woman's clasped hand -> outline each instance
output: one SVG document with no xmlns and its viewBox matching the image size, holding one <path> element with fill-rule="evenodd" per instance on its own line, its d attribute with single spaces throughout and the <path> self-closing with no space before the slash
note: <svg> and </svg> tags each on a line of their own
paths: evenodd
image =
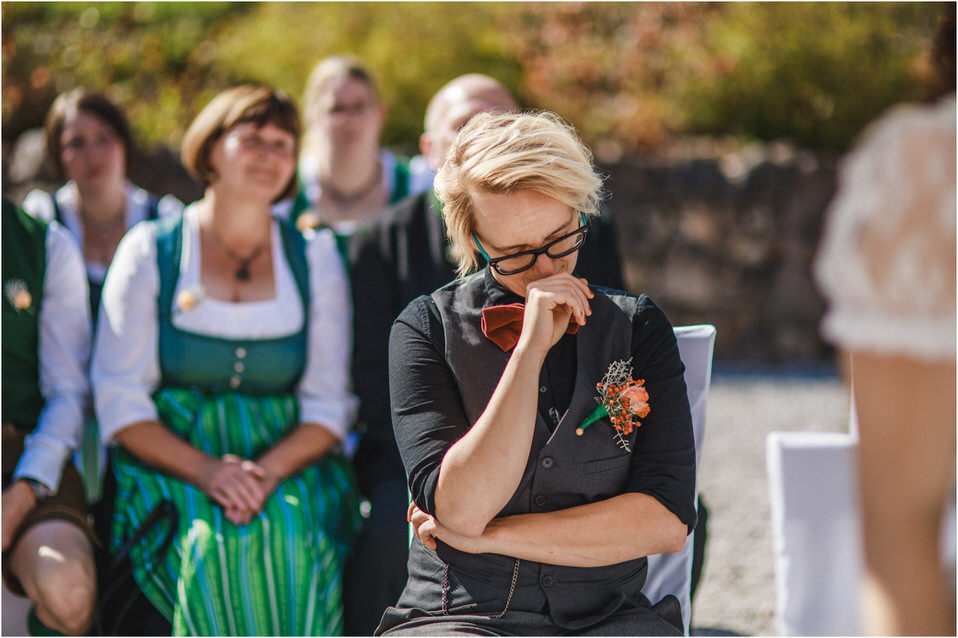
<svg viewBox="0 0 958 638">
<path fill-rule="evenodd" d="M 201 488 L 208 496 L 222 506 L 229 521 L 237 525 L 245 525 L 263 509 L 267 500 L 278 484 L 278 479 L 261 466 L 251 461 L 232 454 L 227 454 L 218 459 L 211 459 L 210 467 L 202 479 Z"/>
<path fill-rule="evenodd" d="M 408 508 L 407 520 L 412 526 L 413 532 L 424 545 L 432 551 L 436 551 L 437 547 L 436 541 L 439 540 L 460 551 L 471 554 L 492 553 L 497 553 L 497 546 L 485 531 L 480 536 L 471 536 L 455 532 L 439 523 L 436 518 L 422 511 L 415 503 L 411 502 Z M 495 519 L 487 525 L 486 531 L 498 524 Z"/>
<path fill-rule="evenodd" d="M 567 273 L 560 273 L 529 283 L 526 288 L 525 316 L 517 347 L 524 349 L 531 349 L 544 355 L 562 338 L 571 322 L 584 326 L 591 311 L 589 301 L 595 294 L 590 290 L 586 280 Z"/>
</svg>

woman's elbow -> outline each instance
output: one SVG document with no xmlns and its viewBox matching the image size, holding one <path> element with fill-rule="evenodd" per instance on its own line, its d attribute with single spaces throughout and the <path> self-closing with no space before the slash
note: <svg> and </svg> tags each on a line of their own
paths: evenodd
<svg viewBox="0 0 958 638">
<path fill-rule="evenodd" d="M 665 547 L 662 553 L 675 553 L 684 550 L 688 535 L 688 526 L 677 517 L 673 515 L 672 518 L 668 523 L 664 532 L 662 541 Z"/>
<path fill-rule="evenodd" d="M 679 533 L 675 534 L 672 534 L 666 543 L 668 548 L 664 553 L 676 553 L 682 551 L 685 547 L 687 536 L 687 528 L 683 525 Z"/>
<path fill-rule="evenodd" d="M 140 430 L 135 428 L 139 423 L 128 423 L 120 426 L 114 429 L 111 433 L 107 433 L 104 437 L 105 444 L 115 444 L 125 449 L 129 449 L 135 446 L 141 433 Z"/>
<path fill-rule="evenodd" d="M 448 507 L 444 508 L 437 503 L 436 510 L 436 520 L 444 527 L 456 534 L 470 538 L 477 538 L 481 536 L 490 520 L 476 514 L 476 512 L 463 511 L 463 508 Z"/>
</svg>

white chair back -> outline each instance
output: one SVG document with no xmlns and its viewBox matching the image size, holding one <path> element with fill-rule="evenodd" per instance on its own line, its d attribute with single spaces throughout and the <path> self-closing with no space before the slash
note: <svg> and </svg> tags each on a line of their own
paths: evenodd
<svg viewBox="0 0 958 638">
<path fill-rule="evenodd" d="M 696 464 L 698 465 L 705 433 L 706 405 L 710 387 L 713 353 L 716 330 L 712 325 L 675 326 L 674 330 L 682 360 L 686 368 L 684 377 L 688 391 L 696 453 Z M 670 593 L 675 595 L 681 604 L 685 634 L 689 635 L 691 614 L 691 577 L 694 537 L 694 533 L 688 536 L 683 551 L 671 554 L 649 555 L 647 579 L 642 591 L 654 604 Z M 695 495 L 697 507 L 698 487 L 696 483 Z"/>
<path fill-rule="evenodd" d="M 859 593 L 863 567 L 859 506 L 857 491 L 856 437 L 848 433 L 832 432 L 791 431 L 769 433 L 766 439 L 766 457 L 769 482 L 776 591 L 776 618 L 780 635 L 862 635 L 859 620 Z"/>
</svg>

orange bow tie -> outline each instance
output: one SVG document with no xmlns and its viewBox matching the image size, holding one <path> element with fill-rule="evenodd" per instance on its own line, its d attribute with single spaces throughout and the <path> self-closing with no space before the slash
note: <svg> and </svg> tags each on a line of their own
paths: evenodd
<svg viewBox="0 0 958 638">
<path fill-rule="evenodd" d="M 522 328 L 524 309 L 524 304 L 520 303 L 487 307 L 482 310 L 481 328 L 484 335 L 492 341 L 505 352 L 509 351 L 516 345 Z M 566 334 L 575 334 L 580 326 L 572 317 L 566 330 Z"/>
</svg>

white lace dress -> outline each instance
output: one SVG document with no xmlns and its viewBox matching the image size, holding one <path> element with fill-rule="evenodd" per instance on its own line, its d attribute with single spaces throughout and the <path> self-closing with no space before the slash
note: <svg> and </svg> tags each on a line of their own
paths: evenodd
<svg viewBox="0 0 958 638">
<path fill-rule="evenodd" d="M 829 303 L 821 328 L 825 338 L 843 349 L 907 355 L 930 361 L 955 360 L 956 350 L 956 102 L 954 95 L 933 105 L 897 106 L 867 129 L 861 142 L 841 165 L 838 192 L 830 208 L 814 274 Z"/>
<path fill-rule="evenodd" d="M 824 338 L 845 350 L 906 356 L 930 362 L 956 361 L 956 102 L 954 95 L 934 105 L 899 105 L 868 128 L 862 141 L 841 165 L 838 192 L 830 208 L 814 274 L 829 303 L 821 328 Z M 943 516 L 941 561 L 954 578 L 956 564 L 955 499 L 953 490 Z"/>
</svg>

